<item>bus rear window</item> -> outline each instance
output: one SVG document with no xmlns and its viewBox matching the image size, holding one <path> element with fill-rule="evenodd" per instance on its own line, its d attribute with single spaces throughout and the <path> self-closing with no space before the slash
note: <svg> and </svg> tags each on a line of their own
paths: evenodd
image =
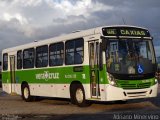
<svg viewBox="0 0 160 120">
<path fill-rule="evenodd" d="M 8 70 L 8 54 L 6 53 L 4 54 L 3 55 L 3 69 L 4 71 Z"/>
</svg>

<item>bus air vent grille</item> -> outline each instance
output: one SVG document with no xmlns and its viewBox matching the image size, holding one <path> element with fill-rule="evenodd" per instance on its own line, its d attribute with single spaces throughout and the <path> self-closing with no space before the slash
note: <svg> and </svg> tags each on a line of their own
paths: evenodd
<svg viewBox="0 0 160 120">
<path fill-rule="evenodd" d="M 120 87 L 124 89 L 138 89 L 149 88 L 151 85 L 151 83 L 149 82 L 145 83 L 141 83 L 137 84 L 131 84 L 125 83 L 127 84 L 124 83 L 120 84 Z"/>
</svg>

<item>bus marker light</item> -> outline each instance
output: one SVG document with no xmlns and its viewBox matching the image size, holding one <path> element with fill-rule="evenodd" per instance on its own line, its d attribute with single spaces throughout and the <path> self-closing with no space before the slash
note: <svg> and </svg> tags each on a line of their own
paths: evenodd
<svg viewBox="0 0 160 120">
<path fill-rule="evenodd" d="M 152 91 L 151 89 L 149 94 L 153 93 L 152 92 Z"/>
</svg>

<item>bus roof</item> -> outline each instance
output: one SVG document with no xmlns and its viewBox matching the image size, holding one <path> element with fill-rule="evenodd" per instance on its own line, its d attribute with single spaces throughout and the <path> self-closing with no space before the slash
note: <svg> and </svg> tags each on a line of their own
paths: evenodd
<svg viewBox="0 0 160 120">
<path fill-rule="evenodd" d="M 86 30 L 71 32 L 73 33 L 66 34 L 59 36 L 47 39 L 41 40 L 40 40 L 33 42 L 22 45 L 17 46 L 9 48 L 3 50 L 2 53 L 6 53 L 14 51 L 21 50 L 28 48 L 30 48 L 34 47 L 48 44 L 53 43 L 60 42 L 62 41 L 74 39 L 87 36 L 97 34 L 102 34 L 102 28 L 113 27 L 132 27 L 144 29 L 148 30 L 145 28 L 135 26 L 127 25 L 113 25 L 111 26 L 106 26 L 98 27 Z"/>
</svg>

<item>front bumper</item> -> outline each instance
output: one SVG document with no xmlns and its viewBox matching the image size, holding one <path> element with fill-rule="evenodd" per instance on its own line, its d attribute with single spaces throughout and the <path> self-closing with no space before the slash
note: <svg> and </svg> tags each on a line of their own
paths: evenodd
<svg viewBox="0 0 160 120">
<path fill-rule="evenodd" d="M 107 99 L 104 101 L 109 101 L 122 100 L 133 99 L 144 98 L 155 97 L 157 96 L 158 88 L 158 83 L 154 85 L 149 88 L 141 89 L 124 89 L 116 87 L 109 85 L 106 86 L 106 95 L 105 99 Z"/>
</svg>

